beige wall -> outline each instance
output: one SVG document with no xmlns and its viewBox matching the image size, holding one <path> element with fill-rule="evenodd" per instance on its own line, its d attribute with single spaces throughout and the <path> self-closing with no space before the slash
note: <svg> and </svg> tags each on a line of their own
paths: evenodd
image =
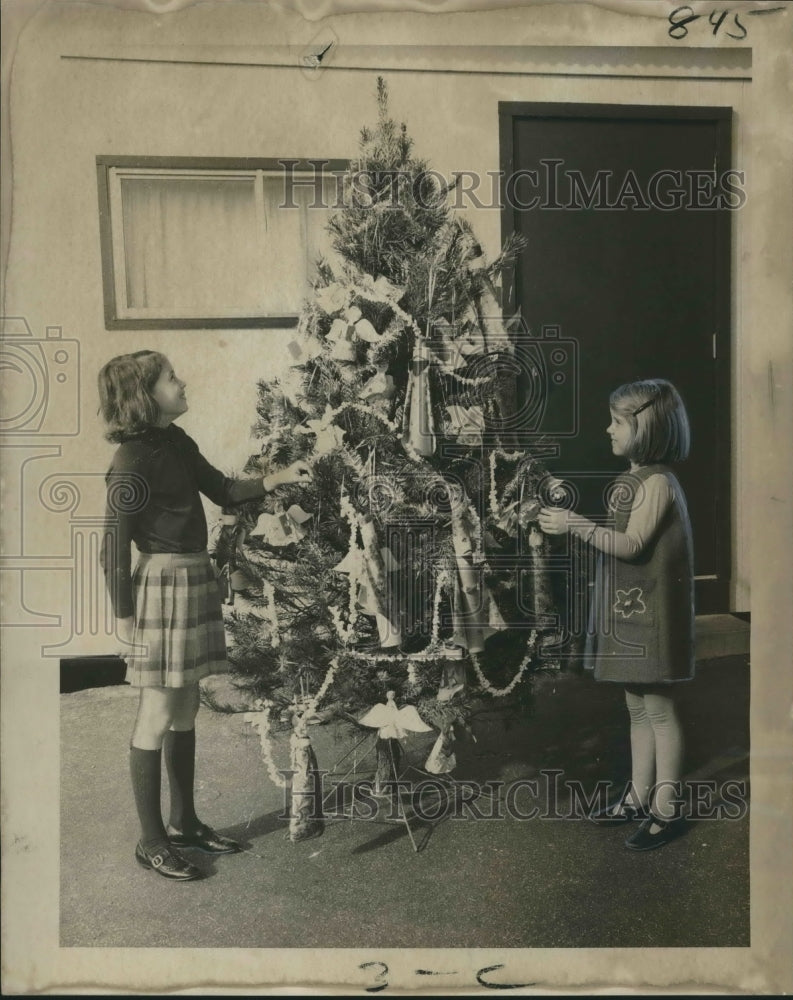
<svg viewBox="0 0 793 1000">
<path fill-rule="evenodd" d="M 60 442 L 61 452 L 28 464 L 30 483 L 20 500 L 9 449 L 3 451 L 5 550 L 13 556 L 19 546 L 13 527 L 24 517 L 26 553 L 42 556 L 42 569 L 27 574 L 21 599 L 14 565 L 4 576 L 6 621 L 22 625 L 26 614 L 46 611 L 64 616 L 62 628 L 9 628 L 4 635 L 3 730 L 5 814 L 4 899 L 27 900 L 5 927 L 6 969 L 12 960 L 25 989 L 72 982 L 128 984 L 138 971 L 121 966 L 100 976 L 90 948 L 65 957 L 57 951 L 58 925 L 51 889 L 58 884 L 57 658 L 42 658 L 41 645 L 70 635 L 69 570 L 56 568 L 55 555 L 69 561 L 69 516 L 41 509 L 37 482 L 51 471 L 71 473 L 102 471 L 110 455 L 95 416 L 94 373 L 109 355 L 145 345 L 166 349 L 191 385 L 193 407 L 183 423 L 221 467 L 238 464 L 247 453 L 247 432 L 253 416 L 254 378 L 274 373 L 283 361 L 283 336 L 275 331 L 112 333 L 103 328 L 95 167 L 96 154 L 264 156 L 278 155 L 346 157 L 355 151 L 359 125 L 371 119 L 374 72 L 328 71 L 311 80 L 292 70 L 104 61 L 107 55 L 264 61 L 266 45 L 304 45 L 329 24 L 340 38 L 339 63 L 347 46 L 388 45 L 354 53 L 358 59 L 398 65 L 475 64 L 474 50 L 428 54 L 400 49 L 400 45 L 524 46 L 517 56 L 490 55 L 539 75 L 488 76 L 388 73 L 394 114 L 407 120 L 420 152 L 439 170 L 498 168 L 497 100 L 732 105 L 736 110 L 735 163 L 746 168 L 750 200 L 736 220 L 733 260 L 734 608 L 746 609 L 752 588 L 753 740 L 752 949 L 712 954 L 690 948 L 670 956 L 572 953 L 530 979 L 556 983 L 627 982 L 632 968 L 639 982 L 732 984 L 741 990 L 772 992 L 790 990 L 789 965 L 781 951 L 790 938 L 789 897 L 780 898 L 779 845 L 790 842 L 791 573 L 791 330 L 793 319 L 788 275 L 793 271 L 791 164 L 793 160 L 793 18 L 790 13 L 752 20 L 748 41 L 714 38 L 707 28 L 677 45 L 666 34 L 668 3 L 603 0 L 598 4 L 531 4 L 518 9 L 459 15 L 351 15 L 319 24 L 255 3 L 205 3 L 163 17 L 129 10 L 137 0 L 80 5 L 62 1 L 43 5 L 18 40 L 10 88 L 12 145 L 3 151 L 13 168 L 5 315 L 25 315 L 37 336 L 53 324 L 81 342 L 82 434 Z M 189 977 L 262 982 L 261 958 L 192 954 Z M 146 968 L 163 983 L 174 982 L 174 959 L 164 950 L 146 955 Z M 497 213 L 481 212 L 473 219 L 491 254 L 498 245 L 500 223 Z M 267 979 L 289 981 L 291 967 L 274 955 L 267 959 Z M 752 83 L 739 82 L 735 54 L 752 50 Z M 85 512 L 95 510 L 102 490 L 95 484 L 85 489 Z M 574 53 L 541 46 L 603 46 Z M 629 65 L 636 67 L 631 79 L 611 78 Z"/>
</svg>

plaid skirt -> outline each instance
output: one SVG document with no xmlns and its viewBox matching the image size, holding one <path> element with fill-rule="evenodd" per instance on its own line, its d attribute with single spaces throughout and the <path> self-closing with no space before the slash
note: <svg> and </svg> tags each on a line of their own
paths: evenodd
<svg viewBox="0 0 793 1000">
<path fill-rule="evenodd" d="M 133 643 L 136 648 L 127 659 L 126 681 L 132 685 L 180 688 L 197 682 L 207 674 L 228 671 L 223 618 L 217 580 L 207 553 L 141 553 L 132 577 L 133 594 L 135 606 Z"/>
</svg>

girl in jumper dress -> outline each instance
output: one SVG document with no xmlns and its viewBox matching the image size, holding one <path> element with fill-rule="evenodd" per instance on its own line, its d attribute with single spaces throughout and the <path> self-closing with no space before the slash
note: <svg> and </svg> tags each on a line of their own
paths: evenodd
<svg viewBox="0 0 793 1000">
<path fill-rule="evenodd" d="M 573 533 L 599 551 L 585 661 L 597 680 L 623 684 L 630 721 L 632 781 L 623 798 L 590 817 L 601 824 L 627 823 L 641 818 L 642 824 L 625 842 L 629 849 L 643 851 L 663 846 L 679 832 L 683 736 L 675 700 L 677 684 L 694 676 L 693 546 L 685 496 L 668 464 L 687 458 L 690 442 L 689 423 L 684 405 L 674 385 L 663 379 L 647 379 L 623 385 L 610 395 L 611 421 L 607 429 L 613 453 L 628 460 L 631 468 L 616 480 L 610 492 L 610 523 L 603 527 L 571 511 L 545 508 L 539 514 L 540 529 L 549 534 Z"/>
</svg>

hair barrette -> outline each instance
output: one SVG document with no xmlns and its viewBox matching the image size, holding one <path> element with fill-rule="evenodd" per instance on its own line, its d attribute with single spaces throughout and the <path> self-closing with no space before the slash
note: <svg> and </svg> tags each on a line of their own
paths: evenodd
<svg viewBox="0 0 793 1000">
<path fill-rule="evenodd" d="M 644 403 L 635 410 L 633 412 L 633 416 L 637 415 L 647 408 L 652 405 L 655 400 L 651 399 Z"/>
</svg>

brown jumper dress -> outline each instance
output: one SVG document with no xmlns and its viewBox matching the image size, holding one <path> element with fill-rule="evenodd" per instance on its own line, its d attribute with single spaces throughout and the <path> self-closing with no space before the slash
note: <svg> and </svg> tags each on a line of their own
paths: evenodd
<svg viewBox="0 0 793 1000">
<path fill-rule="evenodd" d="M 692 536 L 685 497 L 678 481 L 668 467 L 650 464 L 616 478 L 612 492 L 610 525 L 618 532 L 626 532 L 632 506 L 641 502 L 642 484 L 651 476 L 659 473 L 665 476 L 674 494 L 674 499 L 641 552 L 631 559 L 619 559 L 605 552 L 598 553 L 585 654 L 585 666 L 594 671 L 595 680 L 643 684 L 657 684 L 691 679 L 694 675 L 694 608 Z"/>
</svg>

